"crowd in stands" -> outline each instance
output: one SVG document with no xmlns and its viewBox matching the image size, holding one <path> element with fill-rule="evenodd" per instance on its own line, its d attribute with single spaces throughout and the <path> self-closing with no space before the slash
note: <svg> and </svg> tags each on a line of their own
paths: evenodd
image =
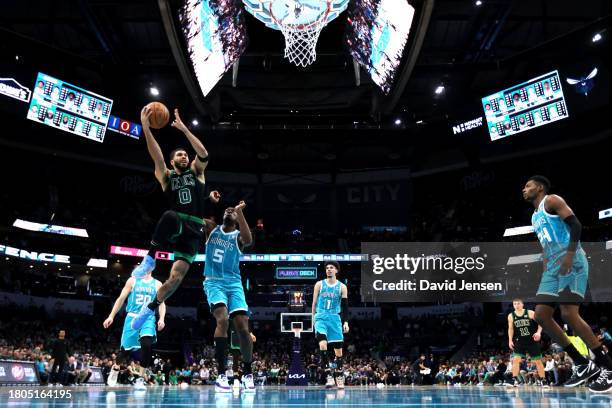
<svg viewBox="0 0 612 408">
<path fill-rule="evenodd" d="M 503 327 L 491 330 L 465 318 L 429 317 L 404 319 L 377 325 L 371 322 L 354 322 L 346 344 L 343 370 L 348 386 L 427 384 L 468 385 L 492 385 L 508 383 L 511 378 L 511 359 L 507 351 L 499 346 L 506 343 Z M 123 359 L 117 349 L 121 328 L 120 323 L 105 331 L 101 324 L 90 324 L 103 317 L 64 316 L 60 319 L 47 317 L 41 320 L 42 310 L 4 307 L 1 311 L 7 318 L 0 320 L 0 359 L 34 361 L 43 383 L 70 385 L 86 383 L 91 373 L 91 367 L 100 367 L 105 380 L 113 367 L 119 368 L 118 384 L 131 384 L 141 377 L 150 385 L 158 384 L 177 385 L 184 381 L 192 385 L 213 384 L 218 374 L 212 344 L 212 325 L 202 324 L 192 327 L 191 351 L 182 350 L 178 355 L 164 356 L 162 351 L 157 351 L 152 367 L 142 368 L 137 354 L 131 354 L 128 360 Z M 254 322 L 252 331 L 257 335 L 254 354 L 253 371 L 257 384 L 286 384 L 293 338 L 289 336 L 278 336 L 278 329 L 274 323 Z M 571 374 L 572 362 L 557 346 L 545 344 L 544 358 L 547 380 L 554 385 L 562 384 Z M 455 333 L 439 336 L 439 346 L 453 342 L 460 347 L 461 341 L 471 330 L 492 332 L 495 342 L 484 342 L 473 353 L 458 361 L 450 359 L 458 347 L 450 347 L 444 352 L 432 342 L 435 337 L 428 334 L 450 332 Z M 326 374 L 319 362 L 314 337 L 303 336 L 302 343 L 303 357 L 308 379 L 311 384 L 324 384 Z M 604 343 L 610 345 L 612 338 L 603 325 L 607 323 L 607 311 L 602 305 L 589 305 L 586 312 L 590 316 L 600 316 L 592 322 Z M 528 357 L 521 362 L 520 378 L 527 384 L 537 383 L 533 361 Z M 66 331 L 65 348 L 60 348 L 60 352 L 65 354 L 60 371 L 53 368 L 57 361 L 57 333 L 61 329 Z M 233 376 L 241 376 L 240 353 L 232 352 Z M 181 340 L 174 338 L 166 344 L 179 344 Z M 420 355 L 424 350 L 438 350 Z"/>
<path fill-rule="evenodd" d="M 171 320 L 158 340 L 178 349 L 171 357 L 159 351 L 152 367 L 142 368 L 135 354 L 125 362 L 117 354 L 122 323 L 119 319 L 109 331 L 102 328 L 103 313 L 108 313 L 111 303 L 120 291 L 127 275 L 117 277 L 114 269 L 106 274 L 92 274 L 82 281 L 83 276 L 65 271 L 51 272 L 11 260 L 1 265 L 0 290 L 38 296 L 60 296 L 93 299 L 98 295 L 105 297 L 92 316 L 56 316 L 51 320 L 42 309 L 25 309 L 4 305 L 0 311 L 0 358 L 34 361 L 43 382 L 68 385 L 85 383 L 91 373 L 89 366 L 100 366 L 105 379 L 113 367 L 120 367 L 119 383 L 128 384 L 141 377 L 149 384 L 211 384 L 218 376 L 212 346 L 212 323 L 193 322 L 192 327 L 174 327 Z M 508 173 L 498 170 L 461 177 L 443 175 L 414 183 L 414 194 L 420 198 L 406 205 L 405 229 L 374 231 L 357 226 L 329 231 L 306 225 L 301 229 L 290 228 L 286 219 L 273 220 L 263 229 L 255 225 L 256 211 L 248 213 L 255 239 L 252 253 L 359 253 L 362 241 L 500 241 L 505 228 L 528 225 L 532 209 L 520 197 L 520 184 L 507 186 L 502 183 Z M 471 321 L 467 318 L 433 317 L 422 319 L 387 319 L 372 327 L 353 322 L 346 346 L 344 371 L 347 385 L 404 384 L 494 385 L 507 382 L 511 364 L 509 354 L 499 346 L 507 344 L 505 326 L 498 325 L 487 332 L 482 329 L 482 321 Z M 83 253 L 88 257 L 107 258 L 110 244 L 145 247 L 164 204 L 156 183 L 150 176 L 136 185 L 114 173 L 113 179 L 100 180 L 94 191 L 83 194 L 70 183 L 52 175 L 30 201 L 16 199 L 22 192 L 12 187 L 0 192 L 0 243 L 23 248 L 50 248 L 62 253 Z M 252 328 L 256 336 L 253 373 L 258 384 L 281 384 L 286 383 L 292 338 L 278 335 L 278 325 L 255 321 Z M 610 220 L 597 220 L 596 212 L 610 206 L 595 195 L 602 192 L 572 188 L 573 179 L 560 177 L 552 183 L 568 201 L 583 223 L 583 240 L 595 241 L 612 239 Z M 11 227 L 15 218 L 44 223 L 87 228 L 91 238 L 87 240 L 27 233 Z M 545 370 L 550 384 L 561 384 L 571 374 L 572 362 L 565 354 L 545 343 Z M 175 305 L 195 306 L 202 302 L 201 271 L 191 274 L 170 301 Z M 318 362 L 315 339 L 304 335 L 302 349 L 309 382 L 316 385 L 325 382 L 325 373 Z M 609 346 L 611 339 L 604 327 L 609 327 L 607 304 L 590 304 L 585 314 Z M 475 329 L 483 338 L 479 351 L 455 361 L 450 356 Z M 59 329 L 66 330 L 66 358 L 60 361 L 53 354 Z M 533 361 L 526 359 L 521 362 L 521 377 L 525 383 L 535 383 Z M 360 302 L 359 285 L 349 285 L 351 302 Z M 280 287 L 258 288 L 267 298 Z M 234 356 L 234 372 L 240 376 L 239 356 Z M 193 350 L 187 353 L 182 349 L 187 339 Z M 305 217 L 319 218 L 320 214 L 310 211 Z M 62 366 L 56 373 L 52 368 L 60 362 Z M 364 209 L 364 219 L 372 213 Z"/>
</svg>

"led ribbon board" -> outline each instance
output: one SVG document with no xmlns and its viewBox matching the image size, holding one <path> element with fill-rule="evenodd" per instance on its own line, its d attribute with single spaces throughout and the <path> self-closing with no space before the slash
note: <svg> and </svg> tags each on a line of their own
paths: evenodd
<svg viewBox="0 0 612 408">
<path fill-rule="evenodd" d="M 12 226 L 14 227 L 31 231 L 39 232 L 43 232 L 62 235 L 66 235 L 83 237 L 87 238 L 88 234 L 85 229 L 70 227 L 48 224 L 44 224 L 27 221 L 19 219 L 16 219 Z"/>
<path fill-rule="evenodd" d="M 40 262 L 52 262 L 70 264 L 70 256 L 66 255 L 57 254 L 40 252 L 32 251 L 16 248 L 4 245 L 0 245 L 0 253 L 5 255 L 20 258 L 26 260 L 30 260 Z"/>
<path fill-rule="evenodd" d="M 240 262 L 322 262 L 330 260 L 342 262 L 358 262 L 367 261 L 369 255 L 365 254 L 244 254 L 240 256 Z M 113 245 L 110 249 L 110 254 L 116 255 L 138 257 L 143 257 L 147 254 L 148 250 L 146 249 L 118 246 Z M 167 260 L 169 261 L 174 260 L 174 253 L 159 251 L 156 254 L 156 259 Z M 197 262 L 205 262 L 205 254 L 197 254 L 195 260 Z"/>
</svg>

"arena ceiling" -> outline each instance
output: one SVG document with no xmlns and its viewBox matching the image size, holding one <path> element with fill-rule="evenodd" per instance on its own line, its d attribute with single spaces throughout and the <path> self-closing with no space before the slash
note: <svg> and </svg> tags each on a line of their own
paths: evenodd
<svg viewBox="0 0 612 408">
<path fill-rule="evenodd" d="M 405 165 L 424 159 L 418 152 L 421 146 L 455 149 L 455 145 L 429 136 L 448 128 L 449 117 L 459 119 L 468 99 L 473 103 L 495 87 L 521 75 L 530 60 L 546 58 L 564 58 L 570 47 L 588 43 L 594 29 L 609 24 L 612 3 L 605 0 L 582 1 L 579 6 L 573 0 L 483 0 L 479 7 L 473 0 L 435 0 L 423 43 L 403 90 L 393 101 L 382 96 L 362 69 L 361 85 L 356 87 L 352 61 L 342 41 L 345 25 L 344 14 L 324 28 L 317 49 L 318 61 L 307 69 L 296 68 L 282 58 L 283 39 L 280 33 L 268 29 L 248 14 L 246 20 L 250 43 L 240 62 L 236 87 L 232 86 L 231 70 L 212 93 L 201 101 L 204 111 L 198 108 L 179 72 L 164 25 L 160 5 L 166 0 L 74 0 L 57 2 L 21 0 L 4 2 L 0 25 L 2 66 L 18 66 L 44 71 L 98 91 L 115 100 L 113 111 L 137 121 L 140 107 L 152 99 L 147 90 L 153 85 L 161 91 L 160 97 L 169 107 L 180 106 L 186 118 L 199 118 L 201 132 L 218 135 L 209 139 L 222 157 L 245 169 L 299 171 L 302 167 L 321 166 L 324 170 L 374 166 Z M 446 90 L 437 96 L 433 90 L 442 84 Z M 413 0 L 418 9 L 430 0 Z M 180 2 L 172 0 L 168 3 L 175 9 Z M 313 101 L 323 101 L 314 107 Z"/>
</svg>

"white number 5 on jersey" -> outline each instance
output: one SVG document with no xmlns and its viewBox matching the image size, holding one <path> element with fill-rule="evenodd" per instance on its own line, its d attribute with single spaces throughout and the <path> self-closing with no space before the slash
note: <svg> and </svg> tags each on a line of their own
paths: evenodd
<svg viewBox="0 0 612 408">
<path fill-rule="evenodd" d="M 224 250 L 218 248 L 214 250 L 213 257 L 213 262 L 218 263 L 222 263 L 223 261 L 224 254 Z"/>
</svg>

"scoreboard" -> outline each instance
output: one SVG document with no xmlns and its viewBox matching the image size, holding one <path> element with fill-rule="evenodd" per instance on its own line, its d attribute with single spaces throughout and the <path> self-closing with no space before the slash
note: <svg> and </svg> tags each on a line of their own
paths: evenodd
<svg viewBox="0 0 612 408">
<path fill-rule="evenodd" d="M 103 142 L 113 102 L 112 100 L 71 84 L 42 73 L 38 73 L 33 94 L 27 116 L 28 119 L 99 142 Z"/>
<path fill-rule="evenodd" d="M 515 86 L 482 98 L 482 103 L 489 130 L 490 137 L 492 141 L 496 140 L 569 117 L 558 71 L 553 71 Z"/>
</svg>

